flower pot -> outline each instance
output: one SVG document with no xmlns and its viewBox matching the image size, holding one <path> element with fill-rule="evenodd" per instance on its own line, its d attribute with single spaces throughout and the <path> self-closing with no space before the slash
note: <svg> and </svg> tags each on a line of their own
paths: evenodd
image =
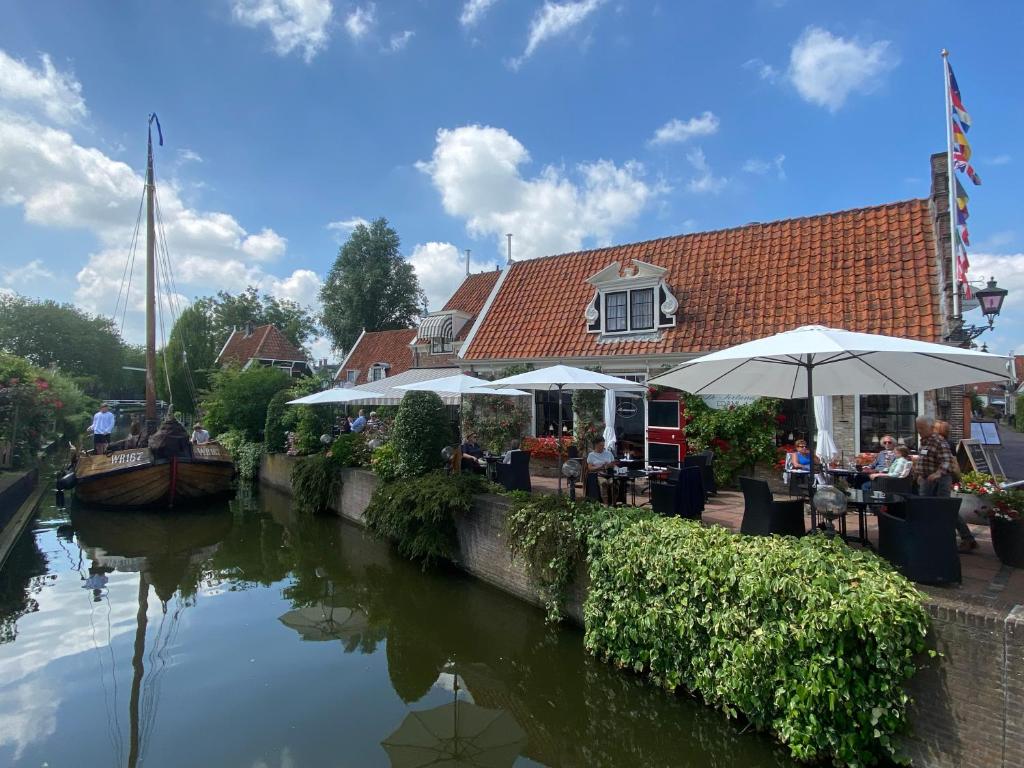
<svg viewBox="0 0 1024 768">
<path fill-rule="evenodd" d="M 976 494 L 952 492 L 952 496 L 961 499 L 960 513 L 967 523 L 984 524 L 987 522 L 987 516 L 981 512 L 988 506 L 982 498 Z"/>
<path fill-rule="evenodd" d="M 990 526 L 992 542 L 995 552 L 1002 563 L 1011 567 L 1024 568 L 1024 520 L 1010 520 L 1005 518 L 993 516 L 990 520 Z"/>
</svg>

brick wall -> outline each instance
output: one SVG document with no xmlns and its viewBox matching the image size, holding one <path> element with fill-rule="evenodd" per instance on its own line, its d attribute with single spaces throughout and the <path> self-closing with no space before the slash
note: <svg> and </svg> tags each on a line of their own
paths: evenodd
<svg viewBox="0 0 1024 768">
<path fill-rule="evenodd" d="M 931 768 L 1021 768 L 1024 764 L 1024 606 L 1001 612 L 939 597 L 928 597 L 926 607 L 932 617 L 931 646 L 941 654 L 935 659 L 922 659 L 923 666 L 907 687 L 914 703 L 911 709 L 912 736 L 906 739 L 903 747 L 915 766 Z M 529 603 L 540 604 L 536 589 L 522 560 L 510 556 L 504 534 L 504 517 L 510 503 L 501 496 L 485 495 L 476 498 L 471 512 L 456 520 L 461 556 L 460 566 L 472 575 Z M 343 485 L 333 509 L 347 519 L 361 524 L 363 513 L 377 482 L 376 476 L 365 470 L 342 470 Z M 261 465 L 261 482 L 282 490 L 290 489 L 290 469 L 296 458 L 267 455 Z M 586 592 L 586 574 L 580 571 L 570 591 L 567 611 L 571 619 L 582 626 L 582 608 Z"/>
</svg>

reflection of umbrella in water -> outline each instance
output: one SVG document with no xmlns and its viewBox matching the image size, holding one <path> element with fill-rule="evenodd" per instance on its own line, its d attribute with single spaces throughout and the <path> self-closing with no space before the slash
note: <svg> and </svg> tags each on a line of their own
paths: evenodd
<svg viewBox="0 0 1024 768">
<path fill-rule="evenodd" d="M 298 632 L 304 641 L 352 640 L 361 637 L 369 628 L 368 616 L 359 608 L 334 607 L 321 603 L 320 604 L 292 610 L 278 617 L 283 624 Z"/>
<path fill-rule="evenodd" d="M 425 768 L 429 766 L 442 766 L 446 768 L 509 768 L 527 745 L 527 735 L 508 712 L 481 707 L 458 699 L 458 676 L 454 675 L 453 702 L 429 710 L 410 712 L 397 730 L 383 741 L 382 745 L 388 754 L 393 768 Z"/>
</svg>

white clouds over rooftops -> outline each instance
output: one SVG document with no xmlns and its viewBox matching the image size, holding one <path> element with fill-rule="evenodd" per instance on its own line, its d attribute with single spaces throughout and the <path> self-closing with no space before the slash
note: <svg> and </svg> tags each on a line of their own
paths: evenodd
<svg viewBox="0 0 1024 768">
<path fill-rule="evenodd" d="M 81 93 L 82 87 L 72 73 L 58 71 L 47 54 L 41 54 L 41 68 L 35 69 L 24 61 L 13 58 L 0 50 L 0 102 L 19 109 L 27 107 L 35 114 L 40 114 L 56 124 L 69 124 L 78 122 L 87 116 L 87 109 Z"/>
<path fill-rule="evenodd" d="M 461 25 L 468 28 L 478 23 L 497 0 L 466 0 L 463 6 L 459 19 Z"/>
<path fill-rule="evenodd" d="M 695 116 L 686 121 L 675 118 L 666 123 L 658 129 L 648 143 L 652 145 L 660 145 L 684 142 L 694 137 L 711 135 L 717 132 L 720 122 L 717 116 L 709 111 L 705 111 L 699 116 Z"/>
<path fill-rule="evenodd" d="M 812 26 L 807 28 L 792 47 L 788 77 L 802 98 L 809 102 L 835 112 L 842 107 L 850 94 L 856 92 L 870 93 L 879 85 L 879 77 L 899 64 L 899 58 L 889 41 L 861 42 L 836 36 L 824 29 Z"/>
<path fill-rule="evenodd" d="M 333 13 L 332 0 L 234 0 L 232 8 L 233 17 L 242 25 L 253 28 L 266 25 L 274 39 L 274 51 L 283 57 L 297 49 L 301 50 L 303 59 L 308 63 L 328 45 L 328 29 Z"/>
<path fill-rule="evenodd" d="M 556 3 L 547 0 L 534 16 L 531 22 L 528 41 L 523 54 L 509 63 L 515 70 L 535 52 L 538 47 L 545 42 L 571 31 L 585 20 L 604 3 L 604 0 L 579 0 L 575 2 Z"/>
<path fill-rule="evenodd" d="M 497 253 L 503 253 L 504 233 L 514 233 L 514 258 L 523 259 L 576 250 L 588 243 L 603 245 L 610 243 L 617 230 L 633 222 L 649 202 L 666 190 L 665 184 L 646 181 L 643 166 L 631 160 L 619 166 L 607 159 L 578 164 L 571 174 L 559 167 L 547 165 L 533 178 L 524 177 L 521 168 L 531 160 L 525 147 L 505 130 L 487 126 L 472 125 L 439 130 L 432 159 L 417 164 L 417 168 L 429 176 L 441 196 L 445 212 L 465 220 L 467 232 L 473 237 L 494 237 Z"/>
<path fill-rule="evenodd" d="M 465 278 L 465 254 L 460 252 L 455 245 L 445 242 L 428 242 L 415 246 L 409 260 L 413 267 L 420 285 L 427 296 L 428 311 L 438 311 L 451 296 Z M 478 261 L 470 263 L 471 272 L 480 272 L 492 268 L 494 264 L 487 264 Z"/>
</svg>

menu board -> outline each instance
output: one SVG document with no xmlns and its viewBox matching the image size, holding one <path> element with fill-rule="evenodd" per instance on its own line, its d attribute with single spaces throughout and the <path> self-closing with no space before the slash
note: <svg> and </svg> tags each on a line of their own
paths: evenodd
<svg viewBox="0 0 1024 768">
<path fill-rule="evenodd" d="M 983 445 L 988 445 L 1001 446 L 1002 444 L 998 429 L 998 425 L 994 422 L 971 421 L 971 439 L 976 440 Z"/>
<path fill-rule="evenodd" d="M 972 440 L 961 440 L 958 447 L 957 455 L 962 471 L 975 471 L 988 474 L 992 474 L 992 470 L 989 463 L 988 458 L 980 441 L 971 439 Z"/>
</svg>

